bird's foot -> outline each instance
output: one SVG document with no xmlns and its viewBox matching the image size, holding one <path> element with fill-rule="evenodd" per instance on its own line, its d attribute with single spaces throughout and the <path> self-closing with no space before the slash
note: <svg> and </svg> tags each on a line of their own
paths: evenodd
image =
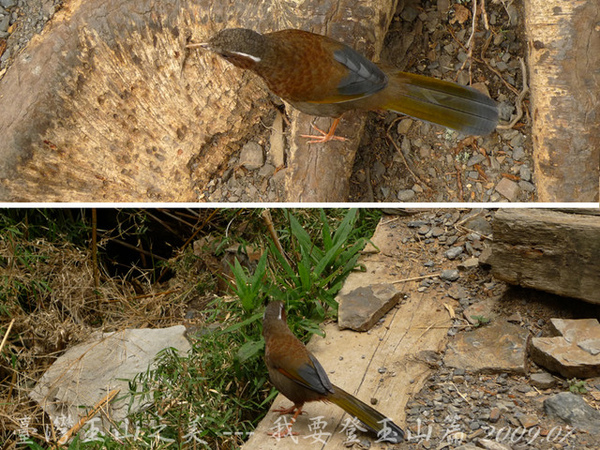
<svg viewBox="0 0 600 450">
<path fill-rule="evenodd" d="M 272 410 L 272 412 L 279 412 L 281 416 L 282 415 L 288 414 L 292 414 L 297 410 L 298 410 L 298 414 L 302 414 L 302 409 L 298 408 L 294 405 L 290 406 L 292 407 L 286 408 L 282 407 L 275 409 Z"/>
<path fill-rule="evenodd" d="M 332 140 L 345 141 L 349 140 L 347 138 L 335 135 L 335 131 L 339 122 L 339 118 L 334 121 L 328 133 L 320 129 L 313 124 L 311 124 L 311 127 L 321 134 L 320 136 L 316 135 L 301 135 L 301 137 L 311 139 L 307 142 L 308 144 L 315 143 L 324 143 Z"/>
</svg>

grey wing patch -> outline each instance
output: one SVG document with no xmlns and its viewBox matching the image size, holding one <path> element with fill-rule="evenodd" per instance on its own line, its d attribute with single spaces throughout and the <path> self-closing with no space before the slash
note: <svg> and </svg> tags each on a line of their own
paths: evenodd
<svg viewBox="0 0 600 450">
<path fill-rule="evenodd" d="M 338 89 L 339 94 L 351 96 L 364 95 L 370 95 L 382 89 L 387 85 L 388 79 L 384 72 L 376 65 L 349 47 L 345 46 L 342 48 L 334 51 L 334 59 L 345 66 L 349 71 L 348 75 L 339 82 Z"/>
<path fill-rule="evenodd" d="M 327 394 L 333 392 L 332 385 L 323 368 L 316 358 L 311 354 L 309 352 L 309 357 L 313 364 L 312 366 L 307 363 L 302 365 L 298 370 L 299 374 L 306 383 L 299 382 L 298 380 L 294 379 L 295 382 L 320 394 L 326 395 Z"/>
</svg>

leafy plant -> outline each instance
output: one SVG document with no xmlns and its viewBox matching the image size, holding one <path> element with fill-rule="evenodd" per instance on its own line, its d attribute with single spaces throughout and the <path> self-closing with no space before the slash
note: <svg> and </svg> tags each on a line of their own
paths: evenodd
<svg viewBox="0 0 600 450">
<path fill-rule="evenodd" d="M 471 318 L 477 322 L 472 326 L 476 328 L 487 325 L 490 323 L 491 319 L 484 316 L 478 315 L 472 315 Z"/>
<path fill-rule="evenodd" d="M 585 381 L 581 380 L 578 380 L 575 378 L 568 380 L 569 386 L 569 390 L 571 393 L 578 394 L 585 394 L 589 391 L 587 391 Z"/>
</svg>

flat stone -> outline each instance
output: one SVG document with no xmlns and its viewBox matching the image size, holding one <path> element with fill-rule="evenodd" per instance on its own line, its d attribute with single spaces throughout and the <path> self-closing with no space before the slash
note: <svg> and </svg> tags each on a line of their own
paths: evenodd
<svg viewBox="0 0 600 450">
<path fill-rule="evenodd" d="M 110 333 L 94 332 L 88 340 L 69 349 L 52 364 L 28 396 L 40 405 L 53 421 L 61 419 L 62 423 L 74 425 L 111 390 L 119 389 L 118 399 L 111 402 L 108 408 L 109 422 L 104 413 L 99 416 L 102 426 L 98 422 L 93 425 L 108 431 L 113 423 L 119 423 L 130 413 L 138 410 L 141 405 L 136 398 L 129 409 L 130 398 L 128 381 L 147 370 L 154 362 L 156 356 L 160 351 L 171 347 L 175 348 L 182 354 L 187 353 L 191 347 L 184 335 L 185 327 L 181 325 L 162 329 L 129 329 Z"/>
<path fill-rule="evenodd" d="M 540 366 L 545 368 L 552 372 L 556 372 L 567 378 L 588 378 L 600 376 L 600 324 L 597 319 L 588 319 L 571 320 L 551 318 L 552 332 L 557 336 L 532 338 L 530 344 L 530 355 L 533 361 Z"/>
<path fill-rule="evenodd" d="M 525 347 L 528 334 L 527 330 L 505 321 L 495 321 L 490 324 L 471 331 L 459 334 L 454 341 L 449 343 L 444 360 L 447 367 L 462 368 L 470 372 L 481 373 L 496 373 L 507 372 L 525 374 Z"/>
<path fill-rule="evenodd" d="M 496 191 L 505 197 L 510 201 L 513 202 L 517 200 L 519 195 L 520 191 L 519 185 L 515 182 L 507 178 L 503 178 L 495 187 Z"/>
<path fill-rule="evenodd" d="M 562 392 L 544 400 L 544 410 L 549 416 L 558 418 L 573 427 L 584 430 L 592 434 L 596 434 L 600 433 L 600 413 L 587 404 L 580 396 L 569 392 Z"/>
<path fill-rule="evenodd" d="M 472 257 L 458 264 L 457 268 L 464 271 L 476 268 L 479 266 L 479 259 L 475 257 Z"/>
<path fill-rule="evenodd" d="M 518 419 L 521 425 L 526 429 L 528 429 L 538 424 L 540 422 L 539 421 L 538 417 L 532 414 L 523 414 L 518 416 Z"/>
<path fill-rule="evenodd" d="M 539 373 L 535 373 L 530 375 L 530 383 L 531 385 L 540 389 L 547 389 L 552 388 L 556 384 L 556 380 L 550 373 L 546 372 Z"/>
<path fill-rule="evenodd" d="M 351 329 L 357 331 L 366 331 L 373 327 L 386 313 L 398 303 L 402 294 L 393 284 L 375 284 L 370 286 L 359 287 L 346 294 L 338 295 L 339 308 L 338 313 L 338 324 L 340 329 Z"/>
</svg>

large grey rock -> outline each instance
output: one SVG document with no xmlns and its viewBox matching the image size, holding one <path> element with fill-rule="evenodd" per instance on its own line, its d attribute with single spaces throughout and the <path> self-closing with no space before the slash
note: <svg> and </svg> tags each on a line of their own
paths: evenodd
<svg viewBox="0 0 600 450">
<path fill-rule="evenodd" d="M 529 347 L 531 359 L 537 364 L 551 371 L 556 372 L 567 378 L 587 378 L 600 376 L 600 324 L 597 319 L 588 319 L 570 320 L 551 318 L 552 331 L 555 336 L 549 337 L 532 338 Z"/>
<path fill-rule="evenodd" d="M 344 329 L 348 328 L 357 331 L 367 331 L 392 308 L 397 304 L 400 298 L 401 294 L 392 284 L 376 284 L 369 286 L 360 287 L 346 294 L 338 295 L 339 304 L 338 317 L 338 321 L 340 329 Z"/>
<path fill-rule="evenodd" d="M 467 332 L 458 335 L 454 341 L 449 344 L 444 360 L 445 364 L 449 367 L 462 368 L 468 371 L 478 373 L 495 373 L 500 372 L 525 373 L 525 347 L 528 334 L 527 330 L 505 321 L 497 321 L 489 325 Z"/>
<path fill-rule="evenodd" d="M 593 434 L 600 434 L 600 413 L 587 404 L 580 396 L 567 392 L 563 392 L 544 400 L 544 408 L 546 413 L 550 416 L 558 418 L 575 428 L 584 430 Z"/>
<path fill-rule="evenodd" d="M 176 348 L 182 354 L 188 352 L 191 347 L 184 335 L 185 327 L 181 325 L 163 329 L 129 329 L 117 332 L 107 333 L 96 332 L 85 342 L 71 348 L 55 361 L 42 377 L 30 394 L 30 398 L 39 404 L 55 424 L 61 424 L 62 432 L 74 425 L 97 403 L 111 390 L 120 389 L 117 399 L 104 409 L 112 421 L 117 424 L 124 420 L 129 411 L 128 381 L 148 369 L 160 351 L 170 347 Z M 103 413 L 101 419 L 105 429 L 110 429 L 110 424 Z M 135 401 L 131 409 L 135 411 L 140 405 Z M 103 428 L 95 423 L 98 428 Z"/>
</svg>

